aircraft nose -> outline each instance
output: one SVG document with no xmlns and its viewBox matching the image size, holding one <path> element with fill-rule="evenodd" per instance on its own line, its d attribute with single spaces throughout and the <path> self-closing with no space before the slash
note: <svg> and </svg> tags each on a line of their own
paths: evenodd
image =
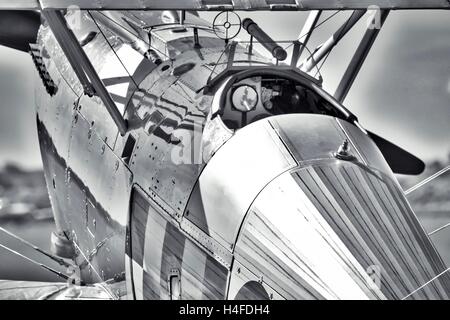
<svg viewBox="0 0 450 320">
<path fill-rule="evenodd" d="M 288 299 L 401 299 L 441 273 L 445 268 L 398 186 L 393 180 L 378 174 L 358 163 L 338 160 L 319 163 L 309 166 L 298 167 L 283 174 L 271 182 L 258 196 L 248 212 L 235 249 L 236 262 L 254 274 L 263 274 L 266 285 Z M 449 299 L 449 276 L 438 279 L 413 295 L 413 299 Z"/>
<path fill-rule="evenodd" d="M 215 151 L 200 176 L 188 202 L 184 217 L 188 226 L 198 228 L 215 240 L 215 253 L 233 262 L 231 293 L 242 282 L 259 281 L 282 297 L 290 299 L 402 299 L 444 270 L 444 264 L 417 220 L 391 170 L 376 145 L 364 131 L 351 123 L 328 116 L 304 114 L 274 116 L 258 121 L 239 130 Z M 410 298 L 448 298 L 450 294 L 450 277 L 445 275 L 417 292 Z"/>
</svg>

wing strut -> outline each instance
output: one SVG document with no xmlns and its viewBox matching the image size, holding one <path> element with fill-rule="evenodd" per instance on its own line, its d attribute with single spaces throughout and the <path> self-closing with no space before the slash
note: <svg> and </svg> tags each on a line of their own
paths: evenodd
<svg viewBox="0 0 450 320">
<path fill-rule="evenodd" d="M 328 40 L 315 50 L 315 51 L 305 62 L 301 64 L 300 69 L 305 72 L 309 72 L 324 58 L 355 25 L 362 17 L 366 12 L 366 10 L 355 10 L 347 21 L 331 36 Z"/>
<path fill-rule="evenodd" d="M 306 21 L 299 36 L 298 42 L 299 41 L 302 45 L 298 53 L 298 57 L 302 57 L 301 56 L 311 37 L 313 31 L 316 27 L 322 13 L 322 11 L 320 10 L 315 10 L 311 12 L 310 12 Z"/>
<path fill-rule="evenodd" d="M 334 96 L 338 101 L 342 103 L 345 99 L 358 74 L 372 47 L 381 29 L 389 14 L 389 10 L 383 10 L 380 12 L 376 12 L 372 22 L 374 23 L 376 19 L 380 19 L 380 26 L 374 28 L 368 27 L 350 63 L 347 68 Z M 381 16 L 377 17 L 378 13 Z"/>
<path fill-rule="evenodd" d="M 57 10 L 43 10 L 43 14 L 47 21 L 52 31 L 83 86 L 86 94 L 91 95 L 95 94 L 101 99 L 107 110 L 116 124 L 122 136 L 126 134 L 128 125 L 126 121 L 123 117 L 89 59 L 70 28 L 68 26 L 63 14 Z"/>
</svg>

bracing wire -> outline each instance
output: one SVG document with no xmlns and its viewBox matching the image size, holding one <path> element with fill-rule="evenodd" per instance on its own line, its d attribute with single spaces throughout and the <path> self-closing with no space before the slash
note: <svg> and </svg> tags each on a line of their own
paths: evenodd
<svg viewBox="0 0 450 320">
<path fill-rule="evenodd" d="M 423 180 L 419 183 L 416 185 L 405 191 L 405 195 L 408 195 L 413 192 L 437 178 L 439 177 L 448 171 L 450 171 L 450 165 L 436 173 L 429 177 Z"/>
<path fill-rule="evenodd" d="M 334 17 L 343 10 L 338 10 L 322 21 L 309 31 L 308 32 L 304 34 L 299 36 L 297 40 L 299 40 L 306 36 L 310 35 L 317 29 L 323 25 Z M 285 48 L 284 49 L 286 50 L 290 48 L 290 47 L 294 45 L 291 43 Z"/>
<path fill-rule="evenodd" d="M 2 248 L 7 251 L 27 261 L 44 269 L 52 273 L 65 280 L 69 280 L 71 278 L 70 277 L 54 269 L 36 261 L 6 246 L 2 244 L 0 244 L 0 248 Z"/>
<path fill-rule="evenodd" d="M 315 76 L 316 78 L 317 74 L 321 72 L 322 68 L 329 57 L 332 51 L 330 50 L 323 60 L 322 61 L 321 65 L 317 68 L 317 72 L 316 72 Z M 350 20 L 350 17 L 345 23 L 343 28 L 342 28 L 341 32 L 338 37 L 339 39 L 344 31 L 345 33 L 345 29 L 346 29 L 348 24 Z M 313 53 L 307 60 L 313 57 Z M 339 10 L 337 13 L 340 12 Z"/>
<path fill-rule="evenodd" d="M 114 300 L 118 300 L 118 298 L 109 288 L 102 284 L 102 283 L 104 280 L 103 279 L 98 272 L 85 255 L 81 249 L 76 243 L 74 240 L 74 245 L 76 246 L 78 251 L 82 256 L 89 266 L 94 272 L 99 279 L 100 281 L 98 284 L 100 287 L 104 289 L 106 293 L 110 296 L 110 298 Z"/>
<path fill-rule="evenodd" d="M 449 223 L 445 225 L 440 227 L 429 233 L 428 232 L 428 236 L 431 236 L 438 233 L 439 232 L 444 230 L 450 226 L 450 223 Z"/>
<path fill-rule="evenodd" d="M 44 255 L 52 260 L 56 262 L 60 265 L 65 267 L 69 267 L 73 266 L 62 259 L 53 255 L 47 251 L 43 250 L 24 239 L 3 228 L 4 227 L 0 227 L 0 231 L 4 232 L 6 234 L 22 243 L 36 251 Z"/>
<path fill-rule="evenodd" d="M 128 33 L 134 36 L 135 36 L 135 33 L 131 31 L 110 17 L 104 14 L 103 12 L 99 11 L 97 12 L 102 15 L 107 19 Z M 142 41 L 151 48 L 156 51 L 163 55 L 167 55 L 165 53 L 152 46 L 150 42 L 144 39 L 140 38 L 141 42 Z"/>
<path fill-rule="evenodd" d="M 321 73 L 322 68 L 327 60 L 331 53 L 331 50 L 322 61 L 320 66 L 315 68 L 317 69 L 317 70 L 314 77 L 318 77 L 316 76 Z"/>
<path fill-rule="evenodd" d="M 87 12 L 99 30 L 105 40 L 108 44 L 110 48 L 113 52 L 116 57 L 119 61 L 122 66 L 123 67 L 137 89 L 139 87 L 135 80 L 126 67 L 118 55 L 112 44 L 108 41 L 108 39 L 105 34 L 101 27 L 99 25 L 95 18 L 92 15 L 90 11 Z"/>
<path fill-rule="evenodd" d="M 441 176 L 447 172 L 450 171 L 450 165 L 449 165 L 431 176 L 423 180 L 419 183 L 409 189 L 405 191 L 405 195 L 408 195 L 413 192 L 424 186 L 434 180 Z M 430 236 L 438 233 L 444 230 L 450 226 L 450 223 L 440 227 L 429 233 L 427 234 Z"/>
<path fill-rule="evenodd" d="M 405 191 L 405 195 L 407 195 L 415 191 L 424 186 L 430 182 L 441 176 L 448 171 L 450 171 L 450 165 L 449 165 L 431 176 L 423 180 L 419 183 L 409 189 Z M 450 268 L 448 268 L 442 272 L 434 277 L 430 280 L 403 298 L 402 300 L 404 300 L 410 297 L 425 287 L 445 274 L 449 271 L 450 271 Z M 428 232 L 428 236 L 431 236 L 440 232 L 444 230 L 450 226 L 450 222 L 445 225 L 440 227 L 429 233 Z"/>
<path fill-rule="evenodd" d="M 450 271 L 450 268 L 448 268 L 442 272 L 418 288 L 413 291 L 403 298 L 401 299 L 404 300 L 405 300 L 425 287 L 442 276 L 449 271 Z"/>
</svg>

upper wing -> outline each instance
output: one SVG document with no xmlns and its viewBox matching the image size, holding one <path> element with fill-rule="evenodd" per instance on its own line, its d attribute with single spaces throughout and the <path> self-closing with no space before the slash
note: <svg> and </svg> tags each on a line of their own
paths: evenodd
<svg viewBox="0 0 450 320">
<path fill-rule="evenodd" d="M 62 9 L 73 8 L 99 10 L 114 10 L 118 9 L 127 10 L 167 10 L 171 9 L 186 10 L 221 10 L 225 9 L 242 10 L 344 10 L 366 9 L 371 6 L 377 6 L 381 9 L 390 9 L 394 10 L 409 9 L 450 9 L 450 2 L 446 0 L 335 0 L 95 0 L 97 1 L 88 0 L 0 0 L 0 10 L 5 9 L 39 10 L 46 9 Z"/>
</svg>

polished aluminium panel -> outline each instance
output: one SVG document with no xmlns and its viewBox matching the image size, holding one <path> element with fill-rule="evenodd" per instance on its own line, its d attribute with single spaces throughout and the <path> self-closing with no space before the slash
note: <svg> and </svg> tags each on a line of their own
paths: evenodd
<svg viewBox="0 0 450 320">
<path fill-rule="evenodd" d="M 210 254 L 199 246 L 179 228 L 178 224 L 156 206 L 154 202 L 144 194 L 137 186 L 133 193 L 131 204 L 130 239 L 131 245 L 127 254 L 131 257 L 131 275 L 133 279 L 134 297 L 138 299 L 221 299 L 225 299 L 228 277 L 228 269 Z M 179 281 L 179 291 L 175 294 L 171 286 L 173 281 Z"/>
<path fill-rule="evenodd" d="M 107 116 L 101 102 L 96 98 L 82 97 L 82 88 L 50 30 L 44 26 L 40 31 L 39 42 L 47 69 L 58 84 L 60 91 L 53 97 L 37 92 L 39 123 L 42 152 L 46 165 L 46 177 L 58 226 L 58 231 L 65 231 L 74 241 L 80 254 L 77 258 L 85 281 L 121 280 L 126 269 L 129 275 L 131 271 L 125 261 L 126 237 L 131 187 L 132 183 L 138 183 L 166 214 L 181 220 L 181 215 L 197 178 L 203 167 L 202 161 L 179 164 L 172 161 L 172 155 L 185 146 L 180 143 L 180 136 L 195 136 L 197 150 L 201 145 L 203 124 L 208 113 L 211 98 L 199 96 L 195 91 L 205 85 L 211 70 L 203 66 L 218 60 L 222 51 L 220 39 L 200 38 L 201 48 L 193 52 L 189 49 L 195 44 L 188 33 L 164 40 L 175 56 L 173 60 L 163 62 L 158 68 L 144 63 L 141 56 L 132 55 L 114 34 L 103 29 L 108 42 L 88 18 L 80 29 L 74 28 L 77 36 L 84 45 L 84 49 L 113 97 L 126 108 L 125 117 L 130 123 L 130 133 L 123 137 L 117 135 L 117 129 Z M 227 270 L 231 267 L 231 255 L 212 238 L 197 230 L 189 221 L 185 220 L 182 225 L 185 230 L 184 235 L 208 255 L 208 265 L 217 265 Z M 121 158 L 125 144 L 131 134 L 137 143 L 128 159 Z M 82 40 L 93 31 L 98 33 L 87 43 Z M 130 78 L 128 72 L 141 88 L 137 91 Z M 121 64 L 117 59 L 109 44 L 121 59 Z M 186 68 L 185 64 L 194 63 L 194 68 Z M 131 291 L 130 280 L 127 285 Z"/>
<path fill-rule="evenodd" d="M 272 180 L 297 164 L 267 121 L 261 121 L 248 126 L 236 132 L 234 136 L 223 146 L 217 152 L 208 163 L 198 180 L 190 199 L 184 217 L 196 225 L 205 232 L 213 237 L 231 251 L 244 216 L 253 201 L 262 188 Z"/>
<path fill-rule="evenodd" d="M 256 274 L 248 269 L 237 260 L 233 261 L 233 267 L 231 275 L 227 300 L 283 300 L 284 298 L 264 281 L 264 277 L 257 276 Z"/>
<path fill-rule="evenodd" d="M 269 118 L 269 121 L 277 133 L 284 142 L 289 150 L 299 162 L 304 162 L 321 159 L 334 159 L 339 147 L 348 137 L 339 125 L 335 118 L 329 116 L 310 114 L 290 114 Z M 365 161 L 363 157 L 358 153 L 356 148 L 352 146 L 349 151 L 351 155 L 361 162 Z M 367 137 L 365 141 L 370 141 Z M 359 135 L 364 134 L 360 131 Z"/>
<path fill-rule="evenodd" d="M 418 221 L 393 183 L 386 179 L 382 179 L 363 167 L 350 163 L 327 162 L 296 170 L 281 176 L 260 193 L 250 211 L 236 247 L 235 258 L 271 288 L 287 299 L 401 299 L 441 273 L 445 268 L 430 241 L 420 228 Z M 448 299 L 450 295 L 449 276 L 443 276 L 412 296 L 413 299 Z"/>
<path fill-rule="evenodd" d="M 363 159 L 363 163 L 372 168 L 391 175 L 392 171 L 388 164 L 384 158 L 381 152 L 373 141 L 370 138 L 369 140 L 367 135 L 362 133 L 361 129 L 352 124 L 347 122 L 340 119 L 335 119 L 341 128 L 345 133 L 351 143 L 353 148 L 360 154 L 361 159 Z"/>
<path fill-rule="evenodd" d="M 83 118 L 81 114 L 76 113 L 71 131 L 85 133 L 72 135 L 69 143 L 70 147 L 70 154 L 67 160 L 67 175 L 66 182 L 68 186 L 68 211 L 66 215 L 70 225 L 70 231 L 80 253 L 79 262 L 81 269 L 89 274 L 90 281 L 106 281 L 124 273 L 125 237 L 125 230 L 127 223 L 128 204 L 132 181 L 132 173 L 92 129 L 91 124 Z"/>
<path fill-rule="evenodd" d="M 304 115 L 289 115 L 270 118 L 269 120 L 299 164 L 297 168 L 281 175 L 261 191 L 253 203 L 245 219 L 235 250 L 235 260 L 260 279 L 262 284 L 281 295 L 284 299 L 402 299 L 445 270 L 444 264 L 408 204 L 402 191 L 378 150 L 365 133 L 352 124 L 342 122 L 337 125 L 336 119 L 324 116 Z M 414 299 L 447 299 L 450 295 L 450 279 L 448 275 L 444 275 L 410 297 Z M 336 158 L 336 146 L 343 137 L 350 141 L 350 153 L 355 157 L 350 161 L 344 161 Z"/>
<path fill-rule="evenodd" d="M 371 292 L 363 286 L 369 286 L 369 277 L 365 271 L 349 253 L 346 247 L 339 243 L 339 239 L 325 223 L 318 212 L 315 212 L 291 175 L 287 172 L 264 189 L 251 208 L 236 248 L 235 259 L 240 262 L 286 299 L 355 299 L 384 298 L 380 291 Z"/>
<path fill-rule="evenodd" d="M 208 111 L 203 104 L 210 105 L 209 98 L 198 97 L 191 88 L 186 87 L 185 82 L 189 82 L 196 87 L 203 86 L 210 72 L 202 64 L 211 62 L 218 58 L 220 48 L 215 52 L 207 48 L 200 48 L 204 61 L 188 52 L 179 54 L 173 61 L 164 63 L 159 66 L 140 84 L 141 90 L 134 94 L 126 112 L 126 116 L 129 121 L 132 134 L 136 135 L 137 139 L 136 151 L 132 155 L 130 162 L 130 167 L 135 173 L 135 182 L 151 194 L 158 194 L 166 204 L 170 206 L 174 214 L 181 217 L 193 187 L 204 166 L 200 150 L 202 139 L 202 134 Z M 172 71 L 185 64 L 195 62 L 193 69 L 180 76 L 173 75 Z M 118 136 L 118 145 L 123 145 L 124 138 Z M 195 73 L 198 79 L 194 82 L 189 80 Z"/>
</svg>

